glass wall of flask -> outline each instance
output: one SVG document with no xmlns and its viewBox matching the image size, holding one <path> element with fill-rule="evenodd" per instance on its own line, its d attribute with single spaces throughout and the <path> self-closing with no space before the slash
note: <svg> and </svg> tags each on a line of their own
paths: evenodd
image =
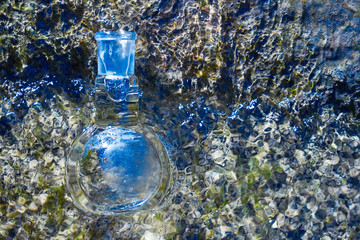
<svg viewBox="0 0 360 240">
<path fill-rule="evenodd" d="M 79 208 L 88 213 L 103 215 L 110 215 L 129 214 L 139 211 L 151 210 L 161 207 L 166 201 L 172 181 L 172 170 L 168 154 L 163 144 L 153 131 L 140 123 L 138 119 L 138 82 L 134 74 L 135 44 L 136 34 L 132 32 L 100 32 L 95 35 L 98 45 L 98 75 L 95 80 L 95 93 L 96 121 L 95 125 L 87 127 L 81 135 L 76 138 L 72 145 L 67 159 L 66 174 L 67 187 L 74 202 Z"/>
</svg>

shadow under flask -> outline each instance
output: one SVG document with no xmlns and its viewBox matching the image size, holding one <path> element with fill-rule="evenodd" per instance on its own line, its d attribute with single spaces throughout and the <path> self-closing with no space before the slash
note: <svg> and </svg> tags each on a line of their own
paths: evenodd
<svg viewBox="0 0 360 240">
<path fill-rule="evenodd" d="M 66 183 L 74 203 L 85 212 L 100 215 L 111 215 L 128 214 L 139 211 L 156 209 L 164 203 L 172 181 L 171 166 L 167 152 L 159 138 L 149 129 L 142 125 L 138 120 L 138 108 L 139 94 L 137 78 L 134 74 L 135 48 L 136 32 L 99 32 L 94 35 L 97 43 L 98 74 L 95 81 L 95 103 L 96 109 L 95 124 L 85 129 L 81 135 L 76 138 L 72 145 L 67 159 L 66 170 Z"/>
</svg>

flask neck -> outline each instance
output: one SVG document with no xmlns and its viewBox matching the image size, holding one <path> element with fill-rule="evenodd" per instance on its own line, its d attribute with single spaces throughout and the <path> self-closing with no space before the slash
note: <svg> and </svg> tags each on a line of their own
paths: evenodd
<svg viewBox="0 0 360 240">
<path fill-rule="evenodd" d="M 105 76 L 97 76 L 95 82 L 95 101 L 96 113 L 95 118 L 96 124 L 101 126 L 114 125 L 132 126 L 137 125 L 139 120 L 138 117 L 139 108 L 138 97 L 138 87 L 136 81 L 136 77 L 134 76 L 123 76 L 114 79 L 114 77 L 109 78 Z"/>
<path fill-rule="evenodd" d="M 135 49 L 136 32 L 99 32 L 94 35 L 97 42 L 98 75 L 95 81 L 95 88 L 96 124 L 101 125 L 136 125 L 138 122 L 138 84 L 136 76 L 134 75 Z"/>
</svg>

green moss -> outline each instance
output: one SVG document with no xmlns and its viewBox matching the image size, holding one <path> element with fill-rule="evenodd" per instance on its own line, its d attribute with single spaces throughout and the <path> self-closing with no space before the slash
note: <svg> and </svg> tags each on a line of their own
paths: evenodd
<svg viewBox="0 0 360 240">
<path fill-rule="evenodd" d="M 34 134 L 36 137 L 43 141 L 47 141 L 45 140 L 47 139 L 49 135 L 43 130 L 43 126 L 42 124 L 38 124 L 35 129 Z"/>
<path fill-rule="evenodd" d="M 269 180 L 271 175 L 272 169 L 271 170 L 270 166 L 266 165 L 265 167 L 264 165 L 264 168 L 259 169 L 259 173 L 264 176 L 265 180 Z"/>
<path fill-rule="evenodd" d="M 298 90 L 296 87 L 289 90 L 289 95 L 292 96 L 292 97 L 297 95 L 298 91 Z"/>
<path fill-rule="evenodd" d="M 13 211 L 13 212 L 7 214 L 6 216 L 10 219 L 16 218 L 20 217 L 21 214 L 17 211 Z"/>
<path fill-rule="evenodd" d="M 206 197 L 207 199 L 211 199 L 211 200 L 215 199 L 215 198 L 217 194 L 217 189 L 216 191 L 215 187 L 211 187 L 211 189 L 210 187 L 206 193 Z"/>
<path fill-rule="evenodd" d="M 48 188 L 48 184 L 43 180 L 42 176 L 39 176 L 38 178 L 39 182 L 39 186 L 38 187 L 42 189 L 44 189 Z"/>
<path fill-rule="evenodd" d="M 6 190 L 5 191 L 5 195 L 6 195 L 14 199 L 14 200 L 16 199 L 23 194 L 23 191 L 22 186 L 14 186 L 13 188 Z"/>
<path fill-rule="evenodd" d="M 207 6 L 208 4 L 209 3 L 205 0 L 200 0 L 200 7 L 202 8 Z"/>
<path fill-rule="evenodd" d="M 167 190 L 167 186 L 164 182 L 163 184 L 161 184 L 158 191 L 162 193 L 163 193 Z"/>
<path fill-rule="evenodd" d="M 258 167 L 259 161 L 255 158 L 250 158 L 248 164 L 250 168 L 250 171 Z"/>
<path fill-rule="evenodd" d="M 204 208 L 206 212 L 206 213 L 210 213 L 216 211 L 217 209 L 217 207 L 215 203 L 213 202 L 215 201 L 206 201 L 205 205 L 204 203 Z"/>
<path fill-rule="evenodd" d="M 87 153 L 87 154 L 82 162 L 82 166 L 83 168 L 85 167 L 86 169 L 86 166 L 90 166 L 91 164 L 91 158 L 92 150 L 90 149 Z"/>
<path fill-rule="evenodd" d="M 38 151 L 34 151 L 30 154 L 35 158 L 38 159 L 42 159 L 43 154 Z"/>
<path fill-rule="evenodd" d="M 162 220 L 163 218 L 162 214 L 158 213 L 157 213 L 155 217 L 156 220 Z"/>
<path fill-rule="evenodd" d="M 23 228 L 28 235 L 32 235 L 30 234 L 32 233 L 34 229 L 34 225 L 32 223 L 28 222 L 27 221 L 24 225 L 23 223 Z"/>
<path fill-rule="evenodd" d="M 7 210 L 7 204 L 5 203 L 1 203 L 0 206 L 0 211 L 1 215 L 5 215 Z"/>
<path fill-rule="evenodd" d="M 84 239 L 84 233 L 82 232 L 80 233 L 79 233 L 77 237 L 76 236 L 75 240 L 80 240 Z"/>
<path fill-rule="evenodd" d="M 253 184 L 255 183 L 255 179 L 256 179 L 255 175 L 251 173 L 251 175 L 250 173 L 247 177 L 248 184 L 248 188 L 252 188 Z"/>
<path fill-rule="evenodd" d="M 18 164 L 19 163 L 15 163 L 13 166 L 13 168 L 18 169 L 20 168 Z"/>
<path fill-rule="evenodd" d="M 246 204 L 248 201 L 250 197 L 250 194 L 245 194 L 241 196 L 241 200 L 242 204 Z"/>
<path fill-rule="evenodd" d="M 168 240 L 170 240 L 175 239 L 175 238 L 178 233 L 179 232 L 174 232 L 176 233 L 170 233 L 165 235 L 165 239 Z"/>
<path fill-rule="evenodd" d="M 47 214 L 48 216 L 47 224 L 52 225 L 56 224 L 57 229 L 62 222 L 63 222 L 64 218 L 64 211 L 63 207 L 65 202 L 65 190 L 64 186 L 60 186 L 62 187 L 51 187 L 49 190 L 49 195 L 47 201 L 44 205 L 41 211 L 42 214 Z"/>
</svg>

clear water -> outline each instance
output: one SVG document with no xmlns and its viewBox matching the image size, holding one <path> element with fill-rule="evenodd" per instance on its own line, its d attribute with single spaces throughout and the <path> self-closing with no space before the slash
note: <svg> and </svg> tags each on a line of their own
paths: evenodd
<svg viewBox="0 0 360 240">
<path fill-rule="evenodd" d="M 33 2 L 7 1 L 0 16 L 2 36 L 0 52 L 0 142 L 1 180 L 0 185 L 1 237 L 6 239 L 49 238 L 133 239 L 359 239 L 360 208 L 359 179 L 360 174 L 359 69 L 359 1 L 272 1 L 150 1 L 141 5 L 133 1 L 126 1 L 120 5 L 118 1 L 92 2 L 77 8 L 70 4 L 40 4 Z M 129 30 L 135 30 L 139 35 L 135 74 L 140 77 L 140 87 L 143 92 L 140 102 L 141 121 L 155 131 L 171 148 L 171 157 L 177 173 L 168 206 L 152 213 L 139 214 L 126 218 L 96 218 L 85 215 L 75 207 L 64 187 L 65 153 L 76 136 L 93 122 L 92 83 L 96 70 L 95 41 L 91 42 L 93 29 L 101 30 L 98 22 L 111 25 L 113 17 Z"/>
</svg>

